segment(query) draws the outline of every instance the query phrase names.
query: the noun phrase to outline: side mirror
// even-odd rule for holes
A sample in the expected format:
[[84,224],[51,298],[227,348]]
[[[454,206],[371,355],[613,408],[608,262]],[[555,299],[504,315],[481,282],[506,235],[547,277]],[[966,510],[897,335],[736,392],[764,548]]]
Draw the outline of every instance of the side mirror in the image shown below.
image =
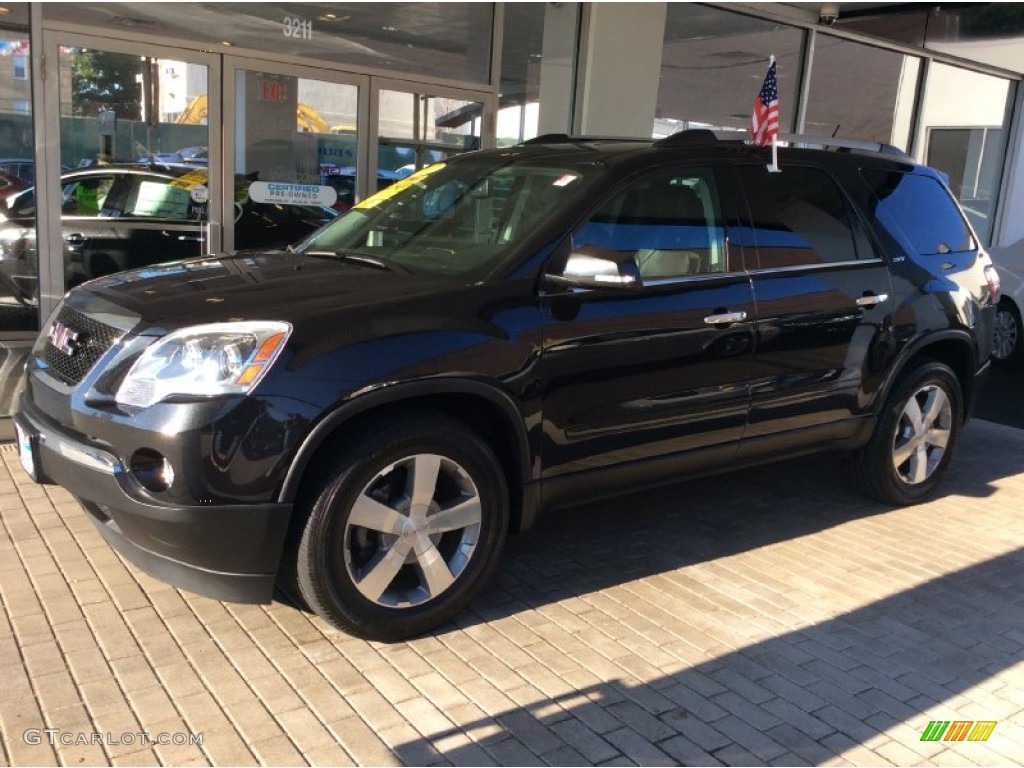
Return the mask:
[[574,252],[569,257],[561,274],[548,274],[547,279],[556,284],[575,288],[592,289],[606,289],[637,290],[644,286],[637,264],[631,255],[618,259],[594,256],[579,252]]

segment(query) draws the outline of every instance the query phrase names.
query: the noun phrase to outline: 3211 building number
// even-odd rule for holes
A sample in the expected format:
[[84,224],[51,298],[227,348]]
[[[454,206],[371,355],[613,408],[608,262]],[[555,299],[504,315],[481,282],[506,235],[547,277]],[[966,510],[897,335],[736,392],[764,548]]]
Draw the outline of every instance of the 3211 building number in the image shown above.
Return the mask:
[[298,17],[286,16],[283,20],[283,33],[286,38],[290,38],[308,40],[312,38],[313,28],[312,21]]

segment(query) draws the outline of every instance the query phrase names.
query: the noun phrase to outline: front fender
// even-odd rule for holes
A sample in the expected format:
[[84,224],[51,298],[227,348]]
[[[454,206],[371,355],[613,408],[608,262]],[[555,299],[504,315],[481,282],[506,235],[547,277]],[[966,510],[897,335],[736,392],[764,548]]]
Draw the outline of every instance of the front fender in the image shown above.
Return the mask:
[[298,447],[282,485],[277,501],[294,502],[305,471],[321,445],[341,426],[355,417],[381,407],[402,404],[416,404],[421,398],[438,395],[464,395],[482,398],[497,407],[512,431],[518,462],[518,476],[528,481],[532,476],[532,451],[522,415],[511,397],[496,386],[473,379],[446,377],[400,383],[374,389],[344,402],[319,420]]

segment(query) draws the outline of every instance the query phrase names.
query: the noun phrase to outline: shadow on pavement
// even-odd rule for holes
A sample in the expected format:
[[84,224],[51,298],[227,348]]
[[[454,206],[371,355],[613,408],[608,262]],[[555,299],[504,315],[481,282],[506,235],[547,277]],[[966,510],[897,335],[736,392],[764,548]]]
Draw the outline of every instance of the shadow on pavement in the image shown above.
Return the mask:
[[[701,479],[547,514],[530,532],[512,537],[494,579],[495,587],[485,591],[482,602],[490,604],[486,619],[501,616],[502,591],[514,596],[505,610],[534,609],[544,604],[812,534],[862,518],[883,514],[892,509],[861,494],[848,482],[839,455],[821,454]],[[983,499],[992,495],[998,480],[1024,471],[1024,435],[1017,430],[975,421],[964,432],[950,472],[939,491],[939,499]]]
[[[1024,570],[1024,550],[1018,549],[809,627],[764,640],[638,687],[610,679],[562,698],[560,708],[546,701],[459,726],[458,732],[486,734],[474,745],[446,750],[443,756],[455,766],[478,758],[478,746],[500,757],[509,733],[539,752],[568,741],[588,763],[596,763],[623,755],[640,764],[757,765],[779,760],[782,764],[820,764],[906,722],[896,739],[904,757],[891,758],[896,764],[915,764],[946,750],[951,744],[919,741],[929,718],[920,714],[971,688],[1021,661],[1024,643],[1019,621],[1024,604],[1020,575]],[[994,738],[988,743],[958,743],[955,764],[1016,762],[1020,746]],[[996,720],[990,709],[974,704],[970,712],[950,710],[942,719]],[[423,741],[400,745],[395,754],[405,761],[423,757]],[[541,761],[516,751],[511,762]],[[555,753],[543,761],[562,764]],[[431,735],[433,744],[451,734]]]

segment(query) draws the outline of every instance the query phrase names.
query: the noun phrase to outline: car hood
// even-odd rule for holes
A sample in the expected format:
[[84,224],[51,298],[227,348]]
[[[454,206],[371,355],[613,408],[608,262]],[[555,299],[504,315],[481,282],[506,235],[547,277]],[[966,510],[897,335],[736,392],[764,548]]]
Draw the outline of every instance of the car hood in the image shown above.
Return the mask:
[[296,323],[323,318],[345,309],[400,300],[453,287],[452,282],[389,271],[372,266],[327,258],[303,256],[277,251],[264,251],[205,257],[122,272],[90,281],[71,293],[71,305],[84,312],[99,311],[142,319],[140,332],[159,334],[187,325],[234,320],[276,319]]

